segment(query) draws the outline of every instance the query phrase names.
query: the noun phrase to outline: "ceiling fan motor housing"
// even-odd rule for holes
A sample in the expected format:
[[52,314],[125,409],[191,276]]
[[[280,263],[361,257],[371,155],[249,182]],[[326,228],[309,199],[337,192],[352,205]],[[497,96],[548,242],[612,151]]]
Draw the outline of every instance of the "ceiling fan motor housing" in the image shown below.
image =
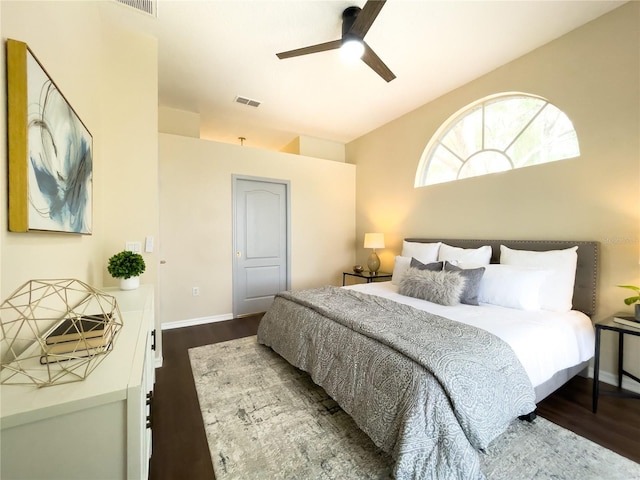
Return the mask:
[[349,38],[362,40],[362,38],[354,34],[349,33],[357,17],[361,10],[361,8],[356,6],[352,6],[345,9],[342,14],[342,38],[343,42]]

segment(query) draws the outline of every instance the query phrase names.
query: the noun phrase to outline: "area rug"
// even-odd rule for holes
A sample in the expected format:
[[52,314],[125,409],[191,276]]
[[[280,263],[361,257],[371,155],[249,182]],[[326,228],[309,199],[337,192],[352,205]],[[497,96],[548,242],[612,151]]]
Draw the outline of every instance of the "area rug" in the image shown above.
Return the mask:
[[[293,367],[270,349],[257,343],[256,336],[190,349],[189,354],[215,474],[216,480],[249,479],[391,479],[392,459],[374,445],[345,412],[305,373]],[[640,465],[542,418],[538,418],[532,423],[515,421],[502,436],[493,442],[485,454],[481,454],[482,469],[488,480],[549,479],[583,480],[590,479],[625,480],[640,479]]]

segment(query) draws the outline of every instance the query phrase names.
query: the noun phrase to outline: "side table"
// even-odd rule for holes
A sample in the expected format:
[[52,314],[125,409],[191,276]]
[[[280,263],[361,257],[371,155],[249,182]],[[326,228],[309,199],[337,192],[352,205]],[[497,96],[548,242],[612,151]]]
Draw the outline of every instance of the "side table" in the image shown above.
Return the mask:
[[[640,336],[640,328],[636,328],[619,323],[614,321],[614,317],[612,316],[595,323],[595,343],[594,366],[593,391],[593,413],[597,413],[598,399],[598,395],[609,395],[627,398],[633,398],[640,399],[640,395],[635,393],[621,391],[623,376],[627,376],[640,384],[640,378],[624,370],[623,362],[624,346],[624,335]],[[601,334],[603,330],[613,331],[618,333],[618,391],[599,391],[599,374],[600,348]]]
[[364,271],[359,273],[353,272],[343,272],[343,280],[342,284],[344,287],[346,280],[346,276],[351,276],[365,279],[366,283],[370,283],[378,279],[385,279],[390,280],[392,277],[392,273],[383,272],[379,272],[375,274],[369,271]]

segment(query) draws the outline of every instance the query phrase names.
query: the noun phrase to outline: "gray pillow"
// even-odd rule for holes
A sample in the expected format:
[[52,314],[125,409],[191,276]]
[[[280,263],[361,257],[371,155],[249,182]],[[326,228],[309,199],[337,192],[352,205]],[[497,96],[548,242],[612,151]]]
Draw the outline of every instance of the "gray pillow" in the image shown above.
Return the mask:
[[416,268],[420,270],[424,270],[439,271],[443,270],[443,261],[429,263],[425,264],[413,257],[411,257],[410,267]]
[[431,302],[449,306],[456,305],[460,302],[460,297],[464,290],[466,279],[459,274],[459,272],[422,270],[410,267],[405,274],[399,286],[399,293],[403,295],[423,299]]
[[464,290],[460,298],[460,303],[479,306],[478,299],[478,295],[481,281],[485,271],[484,267],[469,269],[463,269],[445,261],[444,271],[457,272],[466,279]]

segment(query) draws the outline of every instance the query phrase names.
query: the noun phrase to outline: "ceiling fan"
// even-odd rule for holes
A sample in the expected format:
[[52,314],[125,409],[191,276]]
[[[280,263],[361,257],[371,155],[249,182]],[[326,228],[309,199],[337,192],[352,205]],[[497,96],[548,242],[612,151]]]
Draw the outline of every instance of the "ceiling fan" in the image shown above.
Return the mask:
[[387,82],[393,80],[396,76],[364,41],[365,36],[387,0],[368,0],[362,9],[355,6],[349,7],[344,10],[342,16],[342,38],[340,39],[293,50],[277,53],[278,59],[283,59],[342,48],[356,47],[362,49],[361,57],[364,62]]

